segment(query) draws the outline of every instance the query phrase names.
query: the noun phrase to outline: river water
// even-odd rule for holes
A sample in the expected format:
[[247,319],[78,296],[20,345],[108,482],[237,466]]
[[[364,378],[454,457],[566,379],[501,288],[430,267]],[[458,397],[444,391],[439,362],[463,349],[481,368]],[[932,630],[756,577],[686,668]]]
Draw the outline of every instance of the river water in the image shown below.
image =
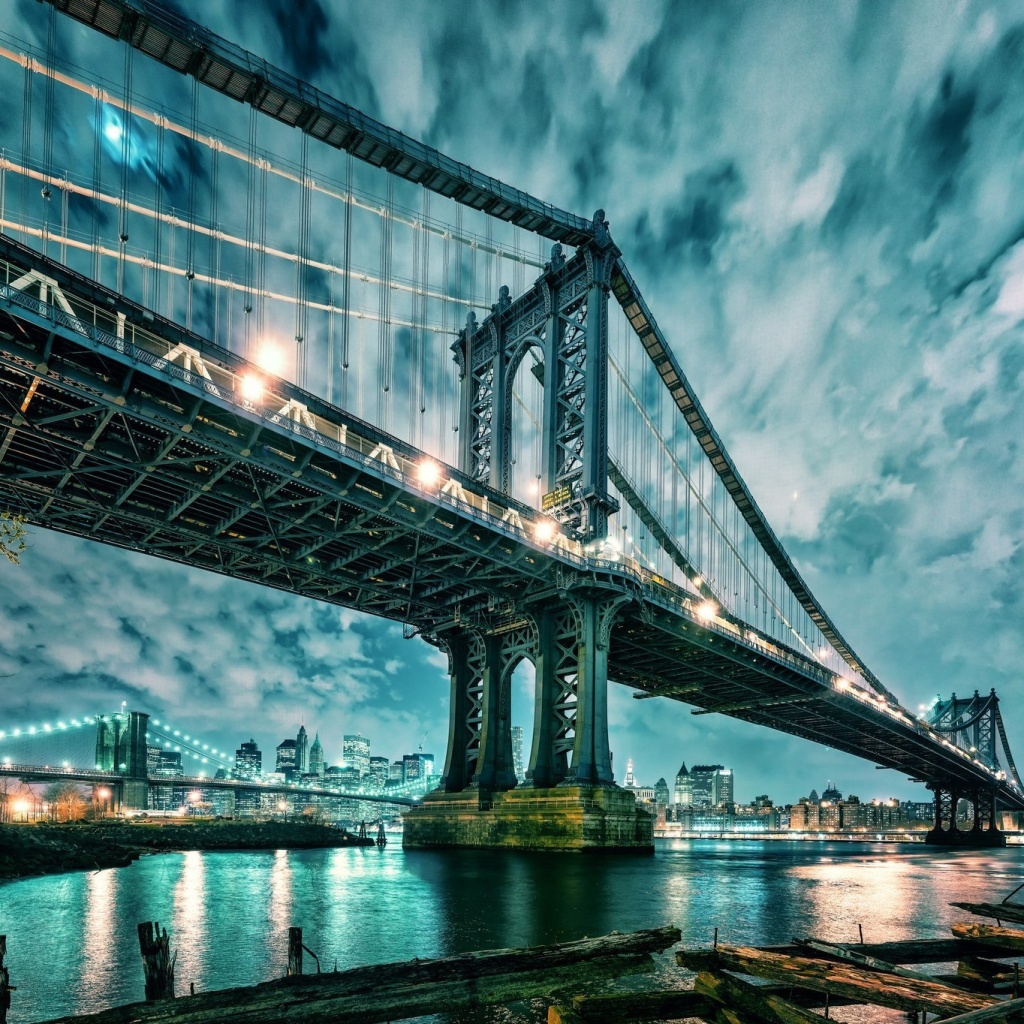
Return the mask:
[[[998,900],[1024,880],[1024,848],[942,853],[918,845],[703,840],[657,842],[654,857],[587,857],[486,851],[404,852],[400,846],[328,850],[166,854],[146,857],[130,867],[24,880],[0,885],[0,934],[7,933],[13,1024],[91,1011],[144,998],[136,923],[155,919],[168,929],[177,956],[176,987],[179,994],[254,983],[284,974],[289,925],[302,926],[304,942],[318,955],[325,970],[488,948],[530,945],[671,924],[682,929],[684,944],[711,945],[715,926],[723,943],[776,943],[810,935],[832,941],[857,942],[859,922],[866,941],[949,936],[949,924],[966,916],[948,905],[951,900]],[[679,977],[673,957],[659,957],[657,985]]]

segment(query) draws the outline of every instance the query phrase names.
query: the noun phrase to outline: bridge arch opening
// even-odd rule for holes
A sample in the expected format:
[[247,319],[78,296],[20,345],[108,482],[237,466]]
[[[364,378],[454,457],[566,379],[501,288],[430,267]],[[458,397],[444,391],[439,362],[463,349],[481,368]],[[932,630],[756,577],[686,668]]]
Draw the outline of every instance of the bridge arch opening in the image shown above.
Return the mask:
[[510,698],[510,712],[513,766],[517,786],[522,786],[526,780],[526,772],[529,766],[533,740],[535,698],[536,694],[536,671],[533,661],[525,655],[512,665],[508,673]]
[[544,365],[541,355],[541,339],[530,335],[513,355],[509,363],[508,380],[508,421],[510,425],[509,466],[509,492],[512,497],[538,508],[545,489],[543,479],[543,447]]

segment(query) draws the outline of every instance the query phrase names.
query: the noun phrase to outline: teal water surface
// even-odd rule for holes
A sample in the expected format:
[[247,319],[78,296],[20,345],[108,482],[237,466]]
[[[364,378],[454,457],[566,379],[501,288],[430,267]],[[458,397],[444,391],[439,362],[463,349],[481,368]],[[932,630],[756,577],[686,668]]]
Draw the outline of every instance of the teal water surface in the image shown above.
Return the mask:
[[[686,944],[710,944],[716,926],[722,942],[774,944],[810,934],[832,941],[857,941],[859,922],[866,941],[949,936],[949,923],[965,916],[948,905],[951,900],[998,900],[1024,880],[1024,848],[940,853],[917,845],[805,842],[658,841],[654,857],[590,857],[482,851],[404,852],[400,846],[306,851],[168,854],[146,857],[130,867],[23,880],[0,885],[0,933],[8,936],[8,964],[14,986],[11,1024],[92,1011],[144,998],[135,925],[153,919],[168,929],[177,957],[177,994],[256,983],[285,973],[288,926],[302,926],[304,942],[320,957],[324,970],[488,948],[531,945],[670,924],[680,927]],[[662,956],[657,969],[666,983],[679,973],[670,956]]]

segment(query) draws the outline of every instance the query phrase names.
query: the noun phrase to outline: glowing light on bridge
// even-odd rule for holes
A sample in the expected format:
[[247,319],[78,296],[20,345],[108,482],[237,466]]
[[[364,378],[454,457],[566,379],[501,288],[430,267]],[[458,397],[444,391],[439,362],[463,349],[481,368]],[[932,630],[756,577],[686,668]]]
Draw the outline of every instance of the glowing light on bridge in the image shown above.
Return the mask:
[[282,376],[286,365],[286,355],[280,346],[272,342],[265,340],[259,347],[255,356],[254,361],[260,368],[275,376]]
[[714,620],[718,613],[718,609],[714,602],[708,601],[704,601],[697,609],[697,616],[707,623]]
[[437,463],[431,460],[423,460],[418,465],[416,474],[419,482],[426,487],[433,487],[439,484],[441,480],[441,468]]
[[240,380],[240,388],[243,398],[251,402],[259,401],[263,396],[265,389],[265,385],[262,379],[251,374],[244,374]]
[[550,543],[553,539],[556,532],[554,524],[550,520],[542,519],[537,522],[534,528],[534,535],[536,540],[543,544]]

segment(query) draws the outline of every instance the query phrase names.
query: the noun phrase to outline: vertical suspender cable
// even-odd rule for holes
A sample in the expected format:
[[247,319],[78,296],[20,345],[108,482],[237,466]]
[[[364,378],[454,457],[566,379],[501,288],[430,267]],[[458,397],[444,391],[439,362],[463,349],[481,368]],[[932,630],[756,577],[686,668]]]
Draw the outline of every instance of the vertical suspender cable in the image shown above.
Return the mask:
[[196,185],[198,153],[197,137],[198,133],[198,111],[199,79],[193,76],[189,126],[190,132],[187,151],[188,159],[187,227],[185,265],[186,273],[186,314],[185,321],[187,330],[192,328],[194,268]]
[[117,270],[117,291],[121,294],[124,290],[124,276],[126,247],[129,239],[129,223],[128,212],[132,131],[132,117],[129,111],[133,98],[133,66],[134,48],[128,45],[125,49],[124,72],[124,109],[121,139],[120,215],[119,220],[119,258]]
[[[22,162],[27,169],[31,164],[33,78],[34,77],[30,62],[26,60],[24,76],[22,140]],[[30,180],[29,176],[23,173],[21,184],[21,201],[20,206],[22,222],[28,225],[29,195]],[[23,233],[22,242],[30,244],[30,235]]]
[[308,134],[302,132],[301,139],[300,212],[296,259],[296,282],[295,286],[296,298],[295,315],[296,373],[298,386],[306,388],[306,357],[307,313],[306,300],[307,296],[306,261],[309,250],[310,210],[311,193],[308,181]]
[[345,205],[343,228],[342,296],[341,301],[341,362],[342,370],[341,403],[343,407],[347,407],[348,395],[348,383],[350,324],[351,243],[352,237],[352,216],[353,158],[351,154],[346,153],[346,164]]
[[243,351],[246,358],[250,358],[253,341],[251,323],[254,302],[253,287],[256,272],[254,242],[255,238],[258,178],[258,170],[256,162],[257,120],[258,116],[256,106],[250,106],[249,113],[248,155],[247,175],[246,208],[245,302],[243,308],[246,315]]
[[42,251],[44,256],[48,255],[49,221],[50,200],[52,195],[50,180],[52,176],[52,147],[54,132],[54,78],[52,73],[55,61],[56,8],[50,5],[49,10],[47,37],[46,64],[48,72],[46,76],[43,130],[44,145],[43,170],[45,177],[41,192],[43,200]]
[[[218,198],[219,190],[220,149],[219,145],[213,148],[211,156],[210,205],[210,223],[211,233],[209,237],[208,264],[213,270],[214,277],[219,281],[221,277]],[[220,325],[220,317],[221,289],[214,285],[211,290],[213,301],[213,338],[217,343],[230,347],[231,338],[221,338]],[[230,292],[227,297],[230,303]]]
[[378,297],[378,364],[381,377],[381,386],[378,392],[378,424],[383,429],[388,430],[389,395],[392,381],[392,335],[390,305],[391,299],[394,184],[393,176],[387,174],[386,204],[382,212],[380,227],[380,281]]

